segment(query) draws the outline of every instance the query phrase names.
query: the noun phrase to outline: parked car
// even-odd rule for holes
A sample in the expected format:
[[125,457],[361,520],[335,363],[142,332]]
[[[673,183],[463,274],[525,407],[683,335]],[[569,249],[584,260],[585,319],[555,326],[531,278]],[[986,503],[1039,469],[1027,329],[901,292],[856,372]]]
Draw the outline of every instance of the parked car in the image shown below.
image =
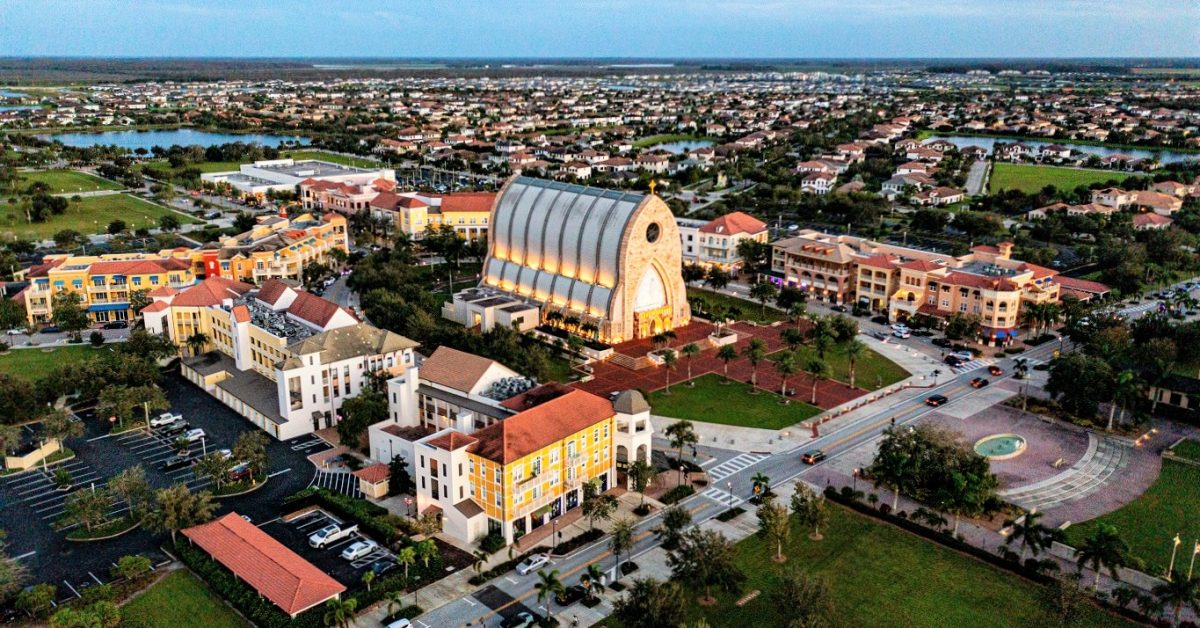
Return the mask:
[[40,330],[40,333],[49,334],[60,333],[60,328],[52,325],[44,327]]
[[164,461],[161,465],[161,469],[164,471],[171,471],[188,466],[191,462],[190,457],[185,455],[174,455]]
[[1004,370],[997,366],[993,365],[988,367],[988,371],[991,375],[996,376],[1000,376],[1004,374]]
[[964,350],[962,351],[956,351],[953,355],[961,360],[961,361],[966,362],[975,359],[975,355],[973,352]]
[[180,437],[183,441],[190,444],[191,443],[197,442],[206,437],[204,430],[200,428],[196,428],[185,431]]
[[943,347],[947,348],[951,346],[951,341],[945,338],[935,338],[930,342],[936,346]]
[[971,387],[978,389],[988,386],[990,382],[986,379],[981,377],[977,377],[972,379],[970,383]]
[[871,336],[883,342],[887,342],[888,338],[887,334],[883,332],[871,332]]
[[871,322],[878,324],[883,325],[887,324],[888,320],[886,316],[878,315],[880,316],[875,316],[871,318]]
[[952,367],[956,367],[962,364],[963,361],[955,355],[947,355],[944,359],[945,364]]
[[906,328],[900,329],[893,330],[892,335],[898,338],[906,339],[911,337],[911,332]]
[[944,395],[938,394],[928,397],[925,401],[926,405],[937,407],[948,403],[949,399]]
[[238,482],[246,480],[250,478],[250,466],[246,463],[242,463],[231,468],[228,474],[230,482]]
[[802,456],[802,460],[805,464],[814,465],[826,459],[827,455],[823,450],[816,449],[818,450],[812,450],[805,452]]
[[191,424],[181,419],[169,424],[163,428],[163,433],[168,436],[173,436],[182,433],[191,429]]
[[526,575],[539,569],[550,562],[549,556],[544,554],[535,554],[520,562],[516,567],[516,572],[520,575]]
[[577,585],[565,588],[562,593],[556,596],[556,603],[563,607],[568,606],[581,599],[587,594],[582,585]]
[[501,628],[528,628],[534,625],[535,620],[531,613],[522,611],[505,620],[501,624]]
[[183,421],[182,415],[168,412],[164,412],[156,417],[150,419],[150,426],[153,428],[164,427],[175,423],[178,421]]
[[836,312],[843,313],[848,312],[848,308],[844,305],[838,304],[840,305],[835,305],[831,307],[831,310]]
[[105,323],[102,328],[106,330],[124,329],[128,328],[128,321],[110,321],[112,322]]
[[378,545],[375,541],[369,540],[356,541],[345,548],[341,553],[341,558],[353,561],[364,557],[372,553],[377,550]]
[[309,536],[309,543],[311,547],[320,548],[345,538],[353,533],[357,532],[358,526],[354,525],[343,527],[336,524],[331,524],[315,532]]
[[397,562],[390,560],[380,560],[371,564],[370,569],[375,575],[377,577],[386,573],[397,567]]
[[412,624],[410,620],[405,618],[401,618],[386,624],[385,628],[412,628]]

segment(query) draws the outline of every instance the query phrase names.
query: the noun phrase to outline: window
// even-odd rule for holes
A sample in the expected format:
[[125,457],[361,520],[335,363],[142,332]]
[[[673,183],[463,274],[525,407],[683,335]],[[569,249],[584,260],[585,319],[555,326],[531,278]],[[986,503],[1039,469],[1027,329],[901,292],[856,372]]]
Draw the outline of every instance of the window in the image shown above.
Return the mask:
[[532,475],[536,476],[540,474],[542,469],[542,461],[540,456],[534,459],[532,465]]

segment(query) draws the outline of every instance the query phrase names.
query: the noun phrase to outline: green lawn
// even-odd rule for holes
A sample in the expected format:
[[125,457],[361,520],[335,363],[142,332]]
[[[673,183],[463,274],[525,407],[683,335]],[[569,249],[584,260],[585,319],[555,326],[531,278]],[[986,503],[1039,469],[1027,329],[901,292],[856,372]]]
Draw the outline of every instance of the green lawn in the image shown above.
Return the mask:
[[[907,378],[909,373],[890,360],[868,348],[859,359],[856,368],[855,387],[870,391],[877,390]],[[849,384],[849,363],[844,353],[836,347],[826,352],[824,361],[829,368],[832,379]],[[812,358],[817,356],[815,352],[810,346],[800,346],[795,351],[798,359],[797,363],[802,367]],[[768,357],[773,360],[780,356],[783,352],[777,352]]]
[[1200,502],[1200,467],[1164,459],[1160,476],[1154,484],[1136,500],[1117,510],[1096,519],[1069,527],[1066,532],[1068,543],[1076,545],[1093,533],[1099,523],[1105,523],[1116,527],[1121,537],[1130,545],[1132,554],[1146,562],[1146,572],[1156,576],[1165,572],[1170,560],[1173,538],[1178,534],[1183,542],[1179,554],[1186,558],[1191,555],[1188,551],[1194,541],[1200,538],[1200,520],[1197,516],[1197,506]]
[[83,198],[78,202],[72,202],[64,214],[55,216],[42,223],[27,223],[19,209],[9,205],[0,218],[0,237],[11,239],[14,235],[24,238],[48,239],[61,230],[72,229],[84,234],[104,233],[109,222],[116,219],[124,220],[130,230],[142,227],[157,227],[159,219],[164,215],[172,214],[182,223],[196,223],[201,221],[127,194],[113,194],[109,195]]
[[680,141],[697,141],[711,139],[703,136],[686,134],[661,134],[642,138],[632,143],[635,148],[645,148],[659,144]]
[[318,160],[357,167],[372,169],[379,168],[385,166],[381,162],[352,157],[342,155],[314,149],[312,150],[291,150],[281,151],[280,158],[291,158],[295,160],[303,160],[307,159]]
[[243,628],[248,625],[201,581],[188,570],[176,570],[122,607],[122,616],[124,623],[151,628],[173,628],[177,626],[194,625],[199,621],[207,628]]
[[[788,559],[782,566],[773,561],[774,546],[753,535],[737,544],[737,563],[748,578],[742,591],[762,590],[762,594],[742,607],[735,606],[736,596],[722,592],[715,607],[702,608],[694,604],[689,608],[692,622],[704,616],[711,626],[785,626],[770,595],[784,569],[797,568],[825,578],[831,589],[835,610],[832,626],[903,626],[907,628],[956,626],[1021,628],[1052,625],[1038,600],[1039,588],[1036,584],[893,527],[833,505],[829,524],[822,530],[825,539],[816,543],[807,538],[809,530],[793,521],[792,533],[783,550]],[[1078,626],[1133,626],[1128,622],[1088,606]]]
[[103,190],[118,190],[123,188],[120,184],[83,172],[72,170],[50,170],[34,172],[21,172],[17,185],[23,189],[36,182],[43,182],[49,185],[51,193],[66,193],[85,192]]
[[183,170],[193,168],[197,169],[203,173],[233,171],[239,170],[241,163],[236,161],[230,162],[221,161],[215,162],[189,163],[177,168],[172,168],[167,160],[153,160],[145,162],[145,165],[157,168],[165,168],[177,174]]
[[1037,193],[1046,185],[1053,185],[1062,191],[1072,190],[1079,185],[1086,185],[1114,180],[1120,182],[1127,178],[1129,174],[1115,171],[1091,170],[1050,166],[1004,163],[994,163],[989,185],[989,192],[994,193],[1007,189],[1015,189],[1027,193]]
[[[694,388],[682,383],[672,385],[669,394],[662,390],[652,393],[649,400],[653,414],[697,421],[766,429],[779,429],[796,424],[820,413],[820,409],[792,398],[790,405],[779,404],[781,397],[774,393],[762,391],[757,394],[750,394],[748,385],[738,382],[723,384],[724,378],[714,372],[694,379]],[[682,373],[685,368],[681,364],[676,371]]]
[[[55,347],[14,349],[0,356],[0,373],[23,377],[33,381],[40,379],[53,368],[65,363],[78,362],[107,348],[95,349],[86,343],[75,345],[60,345]],[[7,336],[0,336],[0,340],[7,342]]]
[[1192,440],[1189,439],[1182,442],[1172,450],[1174,454],[1180,457],[1200,462],[1200,441]]
[[706,289],[689,287],[686,292],[689,299],[699,298],[713,305],[719,305],[726,308],[734,307],[739,311],[734,318],[762,323],[770,323],[785,320],[786,317],[784,313],[769,306],[764,309],[760,303],[715,292]]

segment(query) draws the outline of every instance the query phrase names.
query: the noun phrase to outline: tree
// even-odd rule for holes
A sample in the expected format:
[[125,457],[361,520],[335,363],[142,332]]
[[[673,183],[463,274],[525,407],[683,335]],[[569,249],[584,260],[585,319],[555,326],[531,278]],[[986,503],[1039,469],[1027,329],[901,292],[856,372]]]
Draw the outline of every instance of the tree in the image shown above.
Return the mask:
[[751,286],[750,292],[750,296],[760,302],[760,316],[765,318],[765,307],[766,303],[776,298],[778,291],[776,287],[771,283],[767,281],[760,281]]
[[690,511],[678,504],[667,508],[663,511],[661,524],[656,530],[657,537],[663,548],[668,550],[675,549],[682,537],[683,531],[692,524],[692,517]]
[[867,346],[861,341],[856,338],[853,338],[844,344],[843,351],[847,359],[849,375],[849,385],[851,388],[855,387],[857,363],[866,354]]
[[42,437],[48,441],[56,441],[65,446],[66,439],[82,436],[84,432],[84,425],[62,409],[53,409],[42,418]]
[[767,345],[762,339],[755,337],[743,349],[742,354],[750,363],[752,370],[751,382],[752,386],[757,386],[757,365],[766,356]]
[[758,471],[752,478],[752,485],[755,496],[766,496],[770,491],[769,478],[764,472]]
[[692,379],[692,359],[701,352],[700,347],[694,341],[685,345],[680,349],[680,353],[684,356],[687,362],[687,377],[689,381]]
[[826,581],[821,577],[811,576],[798,567],[794,567],[783,573],[775,589],[771,591],[770,598],[775,608],[781,613],[789,628],[820,628],[829,625],[835,614],[832,591]]
[[404,547],[397,551],[395,555],[397,563],[403,565],[404,569],[404,580],[406,587],[409,581],[409,567],[417,562],[417,554],[414,546],[409,545]]
[[234,464],[233,460],[219,452],[212,452],[196,461],[193,466],[195,476],[208,478],[218,491],[228,478]]
[[357,448],[370,426],[388,418],[388,403],[386,393],[376,390],[365,388],[357,396],[344,400],[340,408],[340,419],[335,426],[341,442],[352,448]]
[[559,570],[554,570],[547,572],[544,570],[538,570],[538,581],[533,585],[537,593],[537,599],[539,603],[545,601],[547,610],[546,619],[548,620],[552,615],[554,598],[565,592],[565,586],[559,578]]
[[15,603],[16,608],[34,617],[39,617],[49,610],[57,596],[57,586],[47,583],[38,583],[18,594]]
[[138,555],[126,555],[118,559],[117,563],[112,569],[112,575],[117,578],[121,578],[127,580],[136,580],[151,572],[152,564],[149,558]]
[[627,470],[627,474],[631,483],[633,490],[641,494],[641,501],[640,506],[644,506],[645,502],[645,497],[644,492],[655,475],[655,469],[645,460],[640,459],[629,465]]
[[582,515],[589,519],[590,530],[595,530],[596,522],[608,520],[617,508],[616,498],[611,494],[599,492],[598,479],[593,479],[583,484],[583,498],[581,508]]
[[790,534],[790,523],[787,509],[770,498],[764,498],[756,513],[759,524],[759,536],[767,541],[776,545],[775,562],[782,562],[786,559],[782,551],[782,546]]
[[126,222],[119,219],[117,219],[110,222],[107,226],[107,233],[111,235],[117,235],[126,232],[128,228]]
[[799,367],[794,353],[786,352],[775,359],[774,364],[776,372],[779,374],[781,380],[780,395],[787,397],[787,381],[789,377],[799,371]]
[[164,214],[159,220],[159,228],[165,232],[170,232],[177,231],[180,227],[180,221],[174,214]]
[[1118,569],[1127,565],[1128,561],[1129,546],[1119,535],[1115,527],[1104,523],[1098,523],[1096,530],[1080,544],[1076,554],[1077,562],[1077,571],[1081,573],[1085,565],[1095,572],[1092,589],[1098,588],[1101,571],[1107,569],[1114,579],[1118,579]]
[[[682,455],[683,447],[689,445],[693,445],[697,443],[699,439],[694,430],[694,425],[686,419],[682,419],[668,426],[664,431],[670,442],[671,446],[677,449],[677,461],[682,464],[683,459]],[[682,484],[682,470],[680,481]]]
[[1176,576],[1156,585],[1151,592],[1157,602],[1165,608],[1170,608],[1172,612],[1172,625],[1179,626],[1183,609],[1188,608],[1195,612],[1200,612],[1200,580],[1181,574],[1176,574]]
[[1044,550],[1049,550],[1054,541],[1061,540],[1062,535],[1061,531],[1050,528],[1039,522],[1043,515],[1035,510],[1025,512],[1019,519],[1012,519],[1004,521],[1004,526],[1012,530],[1005,540],[1005,545],[1019,542],[1021,550],[1020,557],[1023,562],[1025,558],[1027,549],[1032,551],[1034,557]]
[[1109,364],[1102,358],[1076,352],[1058,357],[1052,361],[1045,390],[1061,403],[1063,409],[1072,414],[1084,418],[1096,417],[1100,400],[1111,398],[1111,393],[1115,384],[1115,378]]
[[81,525],[89,532],[95,527],[106,522],[111,502],[111,497],[104,489],[98,490],[81,489],[70,495],[65,502],[63,517],[58,521],[60,525],[67,526],[76,524]]
[[634,540],[634,522],[626,517],[615,522],[611,531],[610,548],[614,552],[615,560],[616,578],[619,578],[621,574],[621,555],[632,548]]
[[597,595],[605,590],[604,579],[604,573],[599,563],[592,563],[587,566],[585,573],[581,576],[580,583],[583,586],[589,600],[595,600]]
[[80,341],[79,332],[88,326],[87,312],[82,308],[82,297],[75,291],[66,291],[59,294],[53,298],[52,315],[52,321],[58,326],[61,331],[71,334],[75,341]]
[[189,336],[185,339],[185,344],[188,348],[193,356],[198,356],[205,350],[210,340],[208,335],[202,332],[197,331]]
[[424,567],[428,569],[431,560],[439,555],[439,552],[436,544],[432,538],[428,538],[414,544],[417,559],[421,561]]
[[375,578],[375,572],[371,570],[365,570],[361,577],[361,580],[369,593],[371,590],[371,586]]
[[725,379],[728,380],[728,365],[730,361],[737,358],[738,354],[736,348],[732,345],[727,344],[720,347],[717,352],[716,357],[723,362],[723,374]]
[[797,480],[791,502],[792,511],[803,525],[812,527],[813,531],[809,536],[810,540],[819,541],[824,537],[820,532],[820,527],[826,523],[829,516],[824,496],[816,494],[805,484],[801,481]]
[[1113,401],[1108,420],[1107,431],[1111,431],[1113,427],[1113,409],[1120,405],[1120,420],[1123,422],[1128,408],[1144,397],[1144,383],[1135,371],[1127,369],[1117,374],[1114,384]]
[[1085,614],[1088,603],[1087,599],[1075,580],[1059,576],[1055,578],[1049,583],[1040,589],[1040,599],[1049,616],[1053,621],[1052,625],[1056,628],[1072,628],[1078,625]]
[[326,611],[323,618],[324,625],[337,628],[348,628],[354,621],[356,614],[358,602],[356,598],[351,597],[346,599],[335,598],[331,599],[326,602]]
[[713,603],[712,588],[717,587],[730,592],[736,592],[746,577],[736,565],[736,554],[733,544],[721,533],[711,530],[703,530],[695,526],[683,535],[678,548],[668,552],[667,564],[672,568],[673,578],[692,587],[704,589],[703,603]]
[[154,509],[149,519],[150,528],[160,531],[170,531],[172,539],[172,543],[176,543],[176,535],[179,530],[205,522],[211,519],[218,506],[212,499],[212,494],[207,491],[192,493],[185,484],[177,484],[170,487],[156,491],[154,498]]
[[151,489],[141,465],[136,465],[125,469],[108,480],[106,487],[114,498],[118,499],[124,503],[130,514],[135,519],[141,519],[144,515],[151,496]]
[[635,579],[623,597],[614,603],[614,616],[627,628],[661,628],[669,626],[678,626],[686,617],[686,596],[680,585],[674,582],[661,583],[651,578]]
[[804,370],[813,380],[811,392],[811,404],[817,405],[817,388],[820,381],[828,377],[828,368],[825,362],[819,358],[812,358],[806,362]]
[[729,284],[730,276],[728,272],[715,266],[708,269],[705,280],[705,284],[714,290],[719,291],[725,288]]
[[394,496],[402,494],[411,493],[415,488],[411,475],[408,470],[408,461],[402,457],[398,455],[393,457],[389,464],[389,494]]
[[266,449],[267,443],[267,437],[262,431],[248,431],[239,435],[231,449],[232,459],[247,465],[249,473],[253,478],[257,478],[265,471],[268,460]]
[[677,357],[675,351],[668,349],[660,354],[663,361],[663,365],[665,370],[666,379],[665,394],[670,395],[670,374],[674,369],[677,361]]

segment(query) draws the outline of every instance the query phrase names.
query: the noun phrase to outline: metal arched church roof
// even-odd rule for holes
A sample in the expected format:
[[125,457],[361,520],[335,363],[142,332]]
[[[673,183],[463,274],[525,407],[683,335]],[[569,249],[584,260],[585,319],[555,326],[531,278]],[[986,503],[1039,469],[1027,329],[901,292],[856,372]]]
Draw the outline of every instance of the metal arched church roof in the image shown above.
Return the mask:
[[621,279],[619,258],[621,240],[636,210],[646,197],[638,193],[609,190],[519,176],[509,184],[497,201],[491,223],[492,254],[486,269],[486,283],[539,300],[601,316],[607,313],[612,292]]

